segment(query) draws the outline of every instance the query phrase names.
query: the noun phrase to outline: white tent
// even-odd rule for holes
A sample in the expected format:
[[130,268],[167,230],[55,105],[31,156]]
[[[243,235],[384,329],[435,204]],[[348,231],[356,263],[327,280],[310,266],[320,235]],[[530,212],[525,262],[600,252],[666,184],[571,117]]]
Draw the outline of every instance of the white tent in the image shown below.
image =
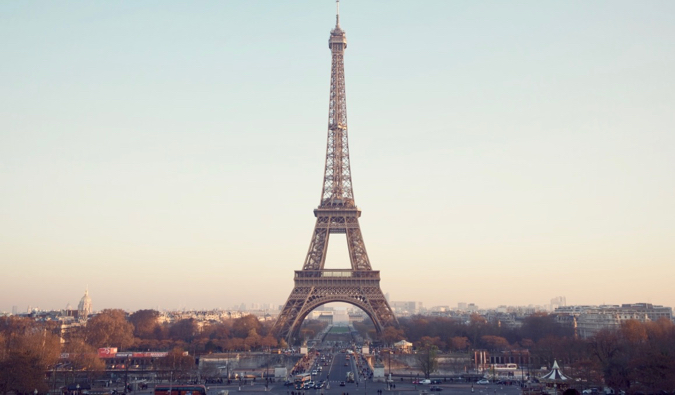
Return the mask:
[[554,363],[551,371],[538,379],[543,382],[556,383],[565,383],[573,381],[571,378],[565,375],[561,372],[556,360]]

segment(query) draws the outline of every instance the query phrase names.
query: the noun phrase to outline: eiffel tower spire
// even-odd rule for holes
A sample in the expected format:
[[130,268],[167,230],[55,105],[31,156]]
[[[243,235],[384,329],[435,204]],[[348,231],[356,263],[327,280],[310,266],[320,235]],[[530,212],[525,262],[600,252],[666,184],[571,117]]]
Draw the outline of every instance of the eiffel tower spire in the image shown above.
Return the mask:
[[319,207],[313,211],[317,219],[314,233],[304,265],[302,270],[320,270],[324,269],[329,236],[334,233],[346,234],[352,270],[372,270],[358,222],[361,212],[355,204],[351,174],[349,152],[347,118],[344,63],[344,55],[347,44],[346,34],[339,25],[339,7],[335,27],[330,33],[329,46],[332,55],[328,123],[328,133],[322,194]]
[[346,34],[339,26],[339,0],[337,3],[336,26],[331,32],[329,39],[329,47],[332,53],[331,86],[329,100],[328,139],[321,204],[321,207],[338,206],[355,207],[352,187],[348,143],[344,63],[344,53],[347,46]]
[[[320,305],[332,302],[345,302],[361,308],[372,320],[378,333],[386,326],[398,324],[396,319],[379,286],[379,271],[372,271],[358,221],[362,211],[355,204],[352,184],[348,143],[344,59],[344,53],[347,46],[346,34],[340,26],[338,1],[335,28],[330,31],[329,44],[332,58],[331,70],[327,145],[323,183],[320,204],[314,211],[316,221],[308,252],[302,270],[295,272],[295,285],[274,327],[276,333],[287,338],[291,342],[307,314]],[[330,234],[346,234],[351,269],[324,269]]]

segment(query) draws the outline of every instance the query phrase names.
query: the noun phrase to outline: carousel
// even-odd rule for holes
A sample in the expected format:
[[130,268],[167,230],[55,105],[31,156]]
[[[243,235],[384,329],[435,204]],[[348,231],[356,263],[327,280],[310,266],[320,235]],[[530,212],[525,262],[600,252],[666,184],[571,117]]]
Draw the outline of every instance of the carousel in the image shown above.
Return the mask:
[[561,394],[567,389],[574,383],[573,379],[565,375],[561,372],[556,360],[554,360],[553,366],[550,372],[543,376],[539,378],[540,383],[546,384],[546,392],[553,395],[557,394]]

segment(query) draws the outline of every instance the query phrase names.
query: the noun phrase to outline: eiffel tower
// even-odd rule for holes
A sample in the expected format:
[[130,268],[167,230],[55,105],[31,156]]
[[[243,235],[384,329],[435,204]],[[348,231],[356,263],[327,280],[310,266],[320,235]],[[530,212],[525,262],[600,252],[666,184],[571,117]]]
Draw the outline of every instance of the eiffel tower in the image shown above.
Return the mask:
[[[348,143],[344,65],[344,52],[347,46],[346,33],[340,28],[339,11],[339,0],[337,1],[336,27],[330,32],[329,45],[332,55],[331,81],[329,105],[328,137],[323,186],[320,204],[314,211],[316,222],[309,248],[302,270],[295,271],[294,287],[278,318],[273,330],[278,336],[286,338],[289,344],[293,344],[304,318],[315,308],[330,302],[344,302],[360,307],[370,318],[379,334],[387,326],[398,326],[398,322],[380,288],[380,278],[379,271],[372,270],[358,221],[361,211],[355,204],[352,186]],[[347,239],[351,269],[324,269],[330,234],[345,234]]]

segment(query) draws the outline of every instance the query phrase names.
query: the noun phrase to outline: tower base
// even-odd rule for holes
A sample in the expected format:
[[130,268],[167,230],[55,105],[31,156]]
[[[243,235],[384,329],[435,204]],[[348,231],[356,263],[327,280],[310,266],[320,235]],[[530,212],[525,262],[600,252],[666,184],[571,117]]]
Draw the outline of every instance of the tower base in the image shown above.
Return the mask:
[[332,302],[341,302],[351,304],[363,310],[371,319],[378,334],[387,326],[398,326],[398,322],[393,313],[380,288],[380,281],[379,270],[356,271],[348,270],[307,270],[295,271],[295,285],[277,320],[273,331],[279,336],[286,339],[289,345],[297,341],[301,324],[308,314],[317,307]]

